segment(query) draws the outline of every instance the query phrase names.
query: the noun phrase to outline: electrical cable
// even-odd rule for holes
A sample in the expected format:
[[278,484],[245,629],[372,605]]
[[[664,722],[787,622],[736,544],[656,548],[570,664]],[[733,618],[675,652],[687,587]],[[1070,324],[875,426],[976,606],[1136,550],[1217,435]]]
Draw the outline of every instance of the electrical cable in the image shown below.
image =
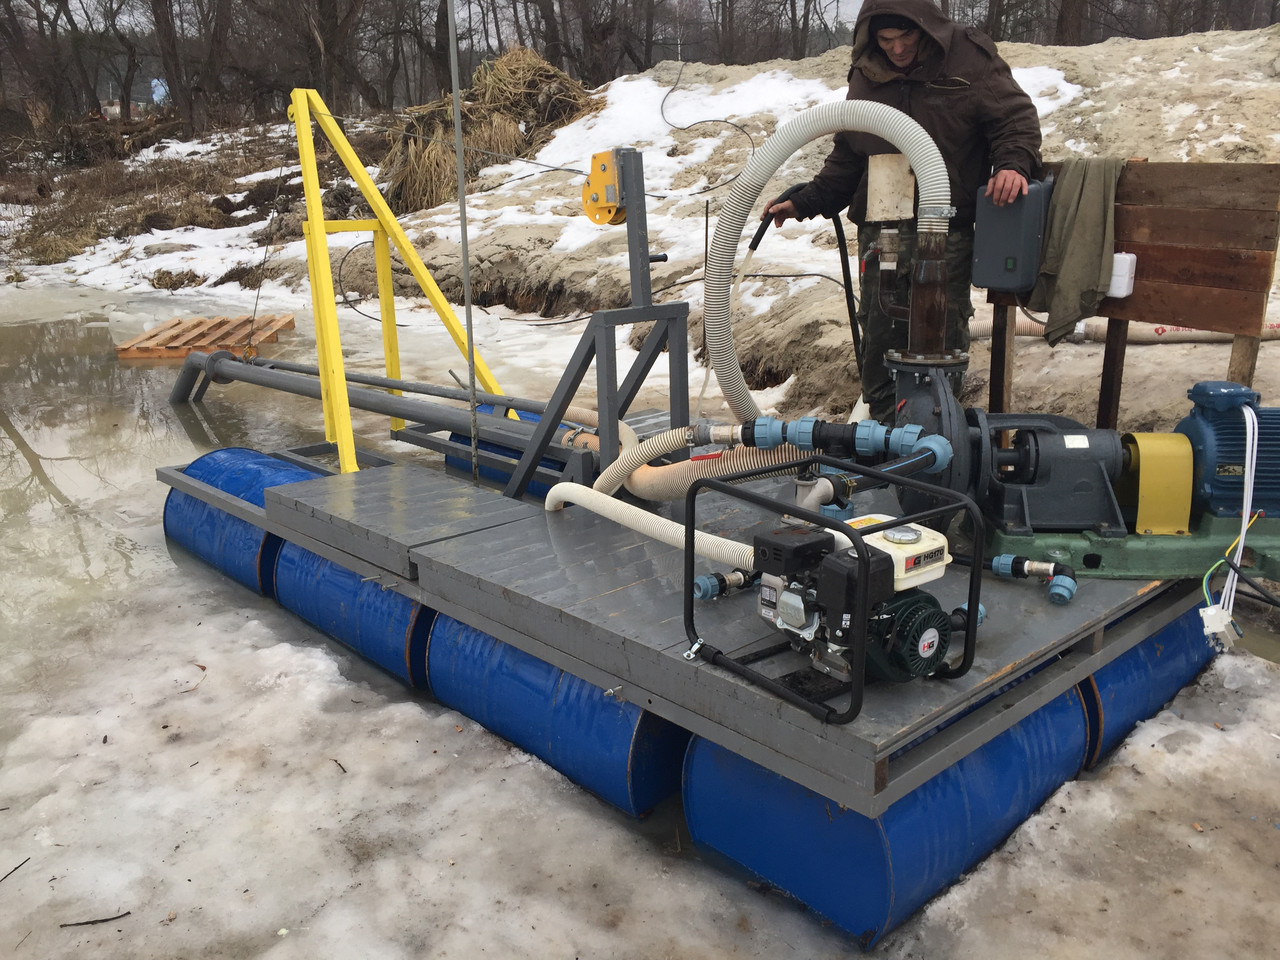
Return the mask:
[[349,247],[339,262],[335,275],[338,291],[342,299],[342,304],[364,317],[380,323],[381,319],[363,311],[357,306],[357,302],[349,299],[342,282],[342,271],[349,256],[357,249],[363,246],[373,244],[372,240],[360,242]]
[[[1224,557],[1213,564],[1202,578],[1202,590],[1206,603],[1210,604],[1214,602],[1208,586],[1214,572],[1225,563],[1233,563],[1229,558],[1232,551],[1242,539],[1238,534],[1224,552]],[[1259,511],[1252,516],[1249,522],[1249,528],[1258,519],[1264,515],[1264,511]]]
[[1256,518],[1252,517],[1252,500],[1255,478],[1258,447],[1258,425],[1256,412],[1251,406],[1246,405],[1241,408],[1245,423],[1245,471],[1243,495],[1241,530],[1233,546],[1235,547],[1234,564],[1227,576],[1223,588],[1220,604],[1229,617],[1233,610],[1236,590],[1239,578],[1237,570],[1242,559],[1246,536],[1249,528]]
[[[712,118],[701,120],[682,126],[676,125],[669,120],[665,113],[666,102],[673,92],[678,88],[686,63],[681,62],[676,79],[664,95],[660,105],[660,115],[663,121],[674,130],[687,131],[696,126],[709,123],[721,123],[734,128],[749,139],[750,147],[749,161],[756,149],[753,137],[743,126],[723,118]],[[699,190],[681,194],[646,194],[659,199],[666,199],[677,196],[696,196],[707,193],[734,182],[745,168],[745,162],[739,170],[727,179]]]
[[1224,557],[1223,561],[1233,569],[1244,583],[1257,593],[1256,597],[1247,595],[1251,599],[1260,601],[1276,607],[1280,607],[1280,599],[1256,581],[1249,577],[1241,567],[1228,557]]

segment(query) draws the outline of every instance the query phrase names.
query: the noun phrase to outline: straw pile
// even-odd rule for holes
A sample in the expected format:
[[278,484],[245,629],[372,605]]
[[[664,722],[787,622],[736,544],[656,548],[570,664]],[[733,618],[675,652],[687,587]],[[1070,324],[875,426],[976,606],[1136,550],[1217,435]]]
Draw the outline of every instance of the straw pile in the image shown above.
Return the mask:
[[[461,109],[465,177],[470,184],[480,169],[511,157],[529,157],[548,141],[556,129],[601,106],[579,83],[526,48],[516,48],[476,69],[471,88],[463,92]],[[452,103],[450,96],[409,110],[403,127],[392,135],[392,145],[382,165],[387,178],[386,198],[394,212],[399,215],[434,206],[456,198],[456,173]]]

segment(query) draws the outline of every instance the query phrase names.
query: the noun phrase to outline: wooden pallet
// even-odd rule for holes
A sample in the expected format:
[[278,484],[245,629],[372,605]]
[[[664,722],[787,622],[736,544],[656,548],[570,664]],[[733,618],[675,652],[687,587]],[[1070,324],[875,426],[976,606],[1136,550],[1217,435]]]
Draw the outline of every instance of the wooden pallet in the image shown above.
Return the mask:
[[294,314],[282,314],[253,317],[248,316],[203,318],[173,318],[155,328],[116,347],[118,359],[183,359],[192,351],[233,350],[253,346],[265,342],[276,342],[278,331],[294,329]]

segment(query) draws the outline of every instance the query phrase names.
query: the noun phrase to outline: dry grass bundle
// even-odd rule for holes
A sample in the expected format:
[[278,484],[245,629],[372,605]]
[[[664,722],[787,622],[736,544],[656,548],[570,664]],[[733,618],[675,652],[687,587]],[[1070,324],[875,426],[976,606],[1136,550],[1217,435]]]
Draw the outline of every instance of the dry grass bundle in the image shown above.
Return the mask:
[[166,290],[173,290],[202,285],[207,278],[198,274],[191,270],[171,271],[164,269],[157,269],[149,279],[154,288]]
[[[528,157],[548,141],[557,128],[600,107],[579,83],[529,50],[519,47],[476,69],[471,90],[465,91],[461,112],[465,178],[471,182],[479,170],[505,157]],[[456,197],[456,171],[451,97],[411,109],[382,166],[388,178],[387,200],[397,215],[432,207]]]

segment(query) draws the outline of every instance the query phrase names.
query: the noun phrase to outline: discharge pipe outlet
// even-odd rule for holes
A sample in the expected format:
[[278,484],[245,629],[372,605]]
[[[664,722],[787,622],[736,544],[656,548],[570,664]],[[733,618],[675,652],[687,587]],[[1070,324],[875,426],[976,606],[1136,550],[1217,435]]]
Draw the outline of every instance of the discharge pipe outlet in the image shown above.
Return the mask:
[[[906,114],[882,104],[856,100],[822,104],[808,109],[781,126],[754,154],[734,184],[721,211],[708,253],[705,275],[704,335],[712,365],[728,403],[738,421],[745,422],[761,415],[746,383],[733,339],[730,312],[730,294],[737,248],[749,215],[758,197],[778,169],[797,149],[818,138],[845,131],[868,132],[887,140],[907,157],[917,177],[919,202],[917,210],[918,259],[945,254],[946,233],[953,211],[945,162],[927,132]],[[927,285],[913,300],[928,301],[928,284],[939,285],[943,310],[930,301],[923,320],[937,325],[937,331],[926,331],[931,339],[945,340],[945,262],[943,258],[940,278],[931,275],[940,272],[930,267],[929,276],[915,279]],[[915,353],[917,316],[913,305],[910,346]]]

